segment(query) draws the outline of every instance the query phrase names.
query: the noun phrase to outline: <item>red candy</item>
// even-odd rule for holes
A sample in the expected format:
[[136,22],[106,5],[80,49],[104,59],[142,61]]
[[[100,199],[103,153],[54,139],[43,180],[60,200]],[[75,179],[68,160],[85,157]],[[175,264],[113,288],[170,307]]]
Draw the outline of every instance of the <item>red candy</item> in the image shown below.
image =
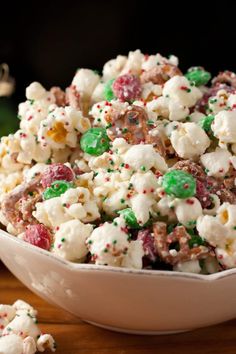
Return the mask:
[[44,172],[42,175],[41,182],[42,186],[45,188],[49,187],[52,183],[53,182],[57,180],[64,180],[69,182],[73,180],[74,178],[74,174],[72,170],[68,167],[65,165],[61,163],[54,163],[56,164],[51,164]]
[[33,245],[41,248],[47,250],[49,250],[51,245],[51,235],[49,231],[44,225],[40,224],[35,224],[37,225],[29,225],[26,230],[24,234],[24,241],[25,241]]
[[154,242],[154,237],[152,236],[150,231],[146,229],[147,230],[142,230],[138,232],[137,240],[139,240],[143,242],[143,250],[144,248],[145,255],[149,260],[153,262],[155,261],[157,257]]
[[203,208],[207,208],[211,206],[212,202],[209,190],[207,188],[206,184],[204,183],[198,179],[196,181],[196,197],[199,201],[201,204],[201,205]]
[[119,76],[114,82],[112,88],[115,96],[122,101],[132,101],[140,97],[141,93],[141,84],[140,80],[137,76],[129,74],[124,74],[126,75]]

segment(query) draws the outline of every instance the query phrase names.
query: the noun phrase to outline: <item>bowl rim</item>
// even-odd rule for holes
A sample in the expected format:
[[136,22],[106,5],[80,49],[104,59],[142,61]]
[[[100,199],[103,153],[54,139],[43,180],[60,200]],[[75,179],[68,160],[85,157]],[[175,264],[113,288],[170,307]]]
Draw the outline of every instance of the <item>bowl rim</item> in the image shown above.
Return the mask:
[[[38,253],[42,255],[50,258],[73,271],[77,270],[103,272],[116,273],[124,275],[130,274],[139,276],[166,277],[170,277],[186,279],[198,281],[203,281],[210,282],[218,280],[235,275],[236,275],[236,268],[221,271],[221,272],[206,275],[202,274],[162,270],[153,270],[141,269],[127,268],[99,265],[72,262],[64,259],[48,251],[30,244],[21,239],[16,237],[1,229],[0,230],[0,241],[1,238],[9,240],[34,253]],[[1,259],[1,253],[0,255],[0,261]]]

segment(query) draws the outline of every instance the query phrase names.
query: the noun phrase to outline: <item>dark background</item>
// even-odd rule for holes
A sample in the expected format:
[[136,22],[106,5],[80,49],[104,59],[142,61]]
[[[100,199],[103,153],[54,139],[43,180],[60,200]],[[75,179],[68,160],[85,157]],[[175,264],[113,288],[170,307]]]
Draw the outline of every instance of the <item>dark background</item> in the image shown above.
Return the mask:
[[31,82],[35,80],[39,81],[47,88],[53,85],[67,86],[71,81],[75,70],[79,67],[86,67],[94,69],[102,69],[103,63],[119,54],[126,54],[129,50],[140,49],[145,53],[154,53],[159,52],[164,55],[175,54],[180,58],[180,67],[184,72],[189,66],[198,65],[203,66],[214,74],[223,69],[236,70],[236,13],[232,2],[228,1],[218,2],[177,2],[167,1],[163,2],[157,1],[74,1],[67,0],[61,3],[54,1],[33,1],[26,3],[21,1],[16,4],[12,1],[0,2],[0,62],[7,62],[17,83],[16,91],[12,98],[15,105],[24,99],[25,87]]

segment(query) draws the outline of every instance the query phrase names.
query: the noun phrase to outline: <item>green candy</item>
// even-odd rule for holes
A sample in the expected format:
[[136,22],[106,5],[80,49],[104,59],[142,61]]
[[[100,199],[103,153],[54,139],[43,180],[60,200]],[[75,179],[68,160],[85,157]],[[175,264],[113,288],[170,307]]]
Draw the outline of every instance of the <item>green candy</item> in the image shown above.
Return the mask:
[[204,129],[204,131],[208,133],[212,133],[211,126],[211,125],[213,122],[215,118],[213,115],[209,115],[203,118],[199,121],[199,124],[202,129]]
[[105,83],[104,90],[104,96],[107,101],[110,101],[115,98],[115,96],[113,92],[112,86],[115,79],[112,79],[110,80]]
[[185,75],[189,81],[190,81],[196,85],[194,86],[197,86],[206,85],[211,78],[211,74],[203,69],[199,67],[192,67],[194,68],[190,68]]
[[138,223],[135,215],[131,208],[126,208],[128,209],[124,209],[118,212],[121,216],[122,215],[127,225],[132,228],[140,228],[140,225]]
[[110,141],[106,133],[106,129],[99,127],[95,127],[97,128],[92,128],[85,132],[82,136],[80,142],[81,149],[85,152],[91,155],[98,156],[102,154],[110,148]]
[[43,193],[43,199],[46,200],[53,198],[58,197],[62,194],[64,194],[67,190],[71,188],[75,188],[74,184],[73,183],[62,180],[57,180],[53,182],[50,187],[47,188]]
[[168,172],[163,176],[162,185],[165,191],[168,195],[171,195],[182,199],[191,197],[195,195],[196,191],[196,182],[193,176],[190,174],[184,171],[180,170],[172,170]]

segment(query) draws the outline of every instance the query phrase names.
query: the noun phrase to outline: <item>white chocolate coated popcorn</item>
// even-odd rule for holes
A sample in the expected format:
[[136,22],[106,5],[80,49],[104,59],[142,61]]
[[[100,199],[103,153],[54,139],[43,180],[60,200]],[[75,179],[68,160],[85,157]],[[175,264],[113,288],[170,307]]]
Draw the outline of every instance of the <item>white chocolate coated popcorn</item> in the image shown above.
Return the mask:
[[85,244],[86,239],[89,237],[93,229],[92,225],[88,224],[84,224],[78,220],[71,220],[61,224],[58,231],[56,231],[55,235],[54,250],[53,252],[63,258],[70,261],[77,261],[82,260],[88,254],[88,250]]
[[36,317],[37,311],[31,306],[25,302],[21,300],[17,300],[12,306],[8,305],[0,305],[0,316],[3,311],[3,316],[5,322],[1,321],[2,317],[1,315],[0,320],[0,324],[3,329],[0,333],[0,354],[35,354],[37,351],[44,352],[47,348],[54,352],[56,348],[55,342],[52,336],[48,334],[42,334],[37,324]]
[[57,108],[50,113],[45,120],[40,123],[39,135],[39,139],[42,145],[48,144],[51,148],[56,149],[62,149],[66,146],[73,148],[75,148],[77,143],[78,135],[79,133],[83,133],[90,128],[90,123],[88,118],[83,117],[82,113],[76,110],[71,107],[67,107],[63,108]]
[[120,266],[121,262],[128,250],[129,246],[128,235],[118,223],[117,225],[116,218],[112,224],[107,222],[101,226],[95,228],[91,235],[86,242],[89,249],[94,259],[96,264],[116,266]]
[[141,269],[142,267],[142,259],[144,255],[143,244],[142,246],[142,241],[131,241],[129,247],[127,254],[123,259],[121,265],[123,267],[128,268]]
[[161,171],[166,171],[167,167],[165,160],[159,153],[155,151],[152,145],[142,144],[138,145],[134,145],[129,148],[124,157],[124,162],[130,165],[133,169],[137,171],[144,167],[144,170],[148,170],[152,168],[153,167]]
[[73,79],[72,84],[76,87],[77,91],[81,93],[83,95],[88,96],[92,95],[92,94],[100,79],[99,75],[94,72],[93,70],[87,69],[79,69]]
[[41,223],[45,225],[53,228],[57,227],[62,224],[69,220],[78,219],[84,222],[88,222],[96,220],[100,216],[98,208],[96,203],[91,197],[89,190],[86,188],[80,187],[72,188],[68,190],[63,194],[59,197],[52,198],[36,204],[36,209],[33,213],[34,217]]
[[125,65],[127,61],[127,57],[126,56],[118,55],[116,59],[112,59],[110,60],[106,63],[105,64],[103,68],[103,80],[105,81],[113,79],[117,77],[121,72]]
[[179,156],[186,159],[191,158],[195,158],[203,154],[210,144],[210,140],[204,130],[195,123],[183,123],[177,127],[177,129],[172,131],[170,139],[173,147]]
[[183,76],[174,76],[174,77],[167,81],[164,86],[163,91],[163,96],[168,97],[174,100],[175,100],[184,106],[189,107],[191,107],[196,104],[197,101],[202,97],[202,93],[201,92],[197,87],[193,86],[191,86],[189,81]]
[[[193,221],[197,221],[198,217],[202,215],[202,208],[200,202],[195,198],[190,198],[186,199],[176,199],[173,204],[175,207],[175,211],[178,221],[188,228],[191,228],[192,222]],[[195,226],[194,224],[193,227]]]
[[208,170],[207,174],[210,176],[219,177],[224,177],[227,173],[230,167],[230,162],[231,154],[228,150],[219,148],[215,148],[217,149],[213,152],[208,153],[204,154],[200,157],[200,160],[204,167]]
[[221,111],[216,115],[211,127],[215,136],[221,141],[219,142],[228,143],[236,143],[236,111],[228,111],[222,110],[224,111]]

